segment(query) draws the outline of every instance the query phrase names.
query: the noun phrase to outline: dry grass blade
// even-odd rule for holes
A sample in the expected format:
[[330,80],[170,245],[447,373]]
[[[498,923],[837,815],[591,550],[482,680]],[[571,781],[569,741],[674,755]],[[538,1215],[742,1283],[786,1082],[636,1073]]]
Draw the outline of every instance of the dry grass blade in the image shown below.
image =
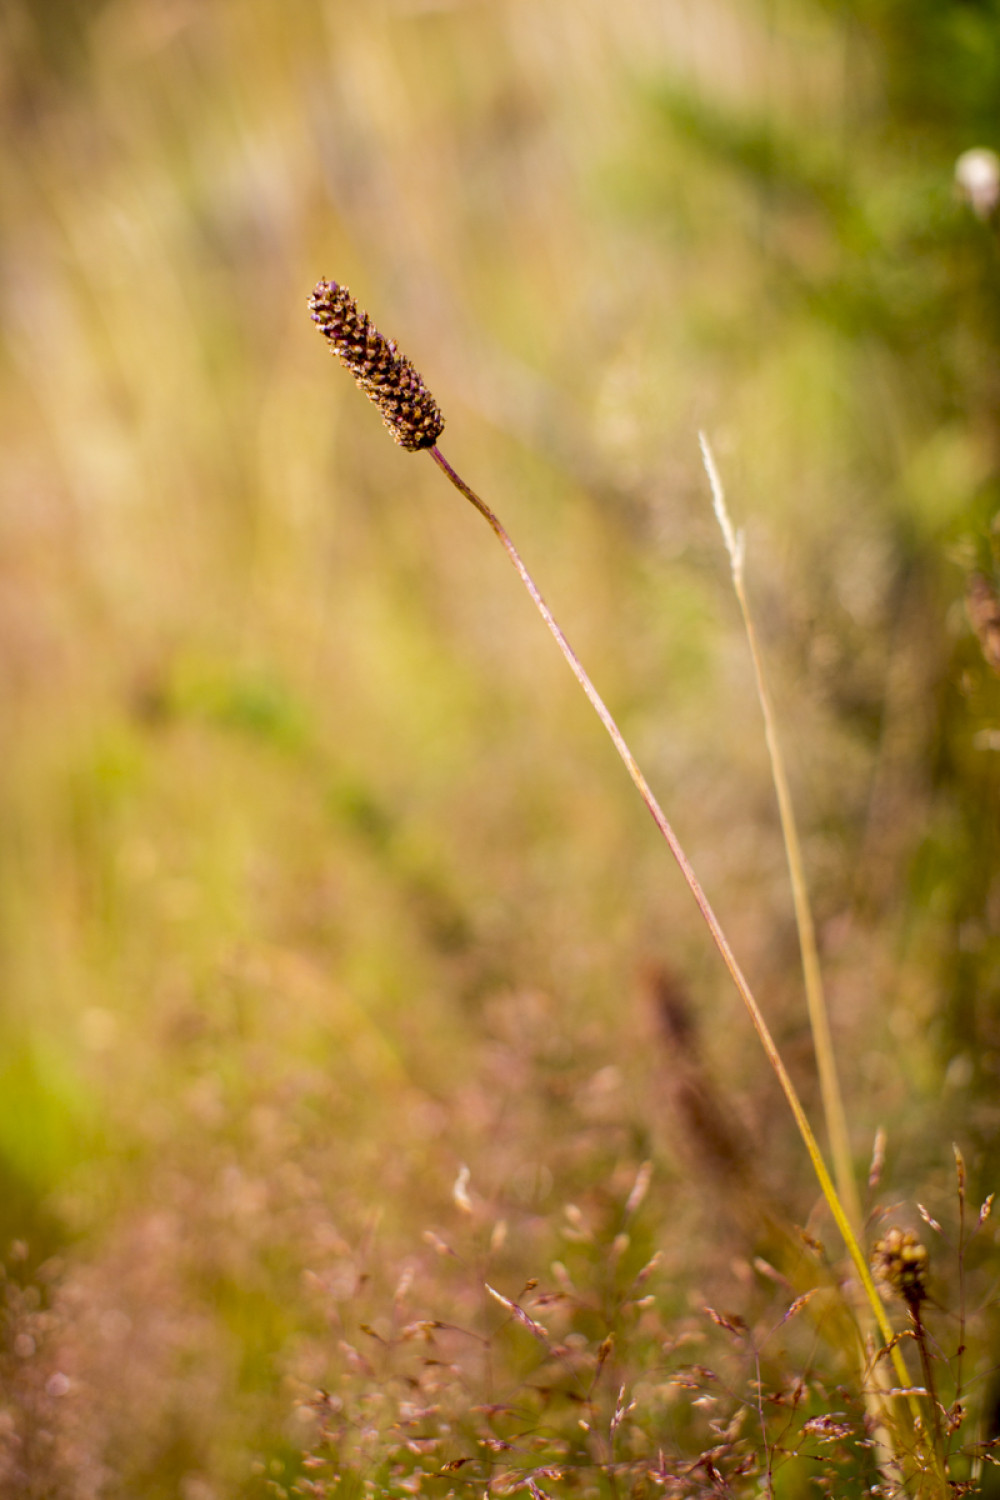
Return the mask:
[[781,822],[792,889],[810,1023],[820,1080],[824,1112],[838,1192],[856,1231],[861,1225],[861,1211],[854,1174],[843,1098],[837,1070],[802,853],[782,748],[745,585],[745,537],[733,528],[717,466],[706,436],[701,432],[699,440],[715,510],[730,561],[734,589],[740,609],[752,661]]
[[[868,1304],[884,1340],[891,1344],[891,1334],[882,1304],[864,1266],[858,1242],[862,1221],[861,1208],[853,1166],[845,1109],[837,1069],[802,852],[781,743],[745,584],[745,538],[732,526],[719,473],[706,435],[700,432],[699,441],[714,508],[729,558],[734,591],[739,605],[752,662],[784,841],[801,955],[808,1012],[839,1199],[844,1209],[844,1223],[837,1222],[859,1274]],[[883,1453],[882,1470],[888,1475],[896,1473],[894,1445],[880,1396],[872,1392],[867,1399]],[[881,1174],[883,1144],[877,1139],[869,1176],[870,1185]],[[907,1377],[899,1350],[892,1346],[897,1377],[903,1383]],[[871,1325],[862,1302],[857,1309],[865,1342]],[[910,1406],[915,1427],[920,1422],[917,1410]],[[933,1468],[941,1469],[939,1456],[935,1450]]]

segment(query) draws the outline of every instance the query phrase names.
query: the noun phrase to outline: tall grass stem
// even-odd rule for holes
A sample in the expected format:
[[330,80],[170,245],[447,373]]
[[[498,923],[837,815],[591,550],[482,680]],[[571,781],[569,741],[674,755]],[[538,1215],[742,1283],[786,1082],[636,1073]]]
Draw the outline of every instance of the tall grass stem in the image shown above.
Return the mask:
[[837,1068],[800,841],[777,724],[745,586],[743,533],[734,531],[728,512],[723,486],[706,436],[699,432],[699,442],[716,512],[730,561],[733,587],[739,605],[752,663],[787,858],[808,1011],[820,1082],[821,1096],[837,1190],[856,1232],[862,1228],[862,1213],[850,1147],[845,1108]]
[[[789,1106],[823,1194],[868,1300],[909,1410],[918,1442],[922,1445],[924,1429],[919,1400],[911,1388],[910,1376],[857,1236],[828,1169],[797,1092],[749,984],[738,963],[722,927],[678,839],[616,723],[551,612],[504,526],[486,502],[458,475],[436,445],[427,450],[446,477],[487,522],[506,551],[523,584],[574,675],[605,728],[683,876],[736,987]],[[938,1452],[924,1454],[923,1475],[932,1481],[933,1493],[943,1496],[949,1492]]]
[[[763,666],[763,659],[745,585],[745,533],[733,529],[719,472],[706,434],[699,432],[699,443],[716,515],[730,562],[732,582],[749,648],[786,853],[810,1025],[820,1082],[821,1097],[838,1193],[857,1236],[862,1232],[863,1220],[834,1048],[798,829],[776,717]],[[870,1367],[875,1389],[865,1388],[865,1400],[878,1444],[880,1470],[888,1478],[898,1479],[899,1473],[891,1429],[885,1418],[885,1398],[891,1382],[880,1360]],[[866,1349],[873,1327],[871,1311],[863,1297],[853,1299],[864,1343],[859,1352],[863,1381],[869,1365]]]

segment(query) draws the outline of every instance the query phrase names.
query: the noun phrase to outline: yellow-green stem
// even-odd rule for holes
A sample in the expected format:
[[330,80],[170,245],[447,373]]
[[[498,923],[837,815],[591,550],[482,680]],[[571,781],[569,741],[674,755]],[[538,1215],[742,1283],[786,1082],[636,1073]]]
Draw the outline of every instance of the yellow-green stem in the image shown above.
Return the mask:
[[[782,748],[745,585],[745,552],[743,532],[735,532],[727,507],[723,486],[708,439],[700,432],[699,440],[715,512],[730,561],[732,580],[750,652],[786,852],[803,970],[808,1013],[820,1080],[822,1102],[838,1192],[856,1236],[862,1232],[861,1206],[851,1157],[846,1118],[838,1076],[804,866]],[[892,1432],[884,1419],[884,1393],[890,1382],[880,1363],[871,1372],[876,1388],[865,1393],[866,1408],[872,1416],[882,1471],[889,1478],[899,1477],[899,1469]],[[863,1342],[859,1354],[863,1382],[867,1376],[867,1347],[872,1326],[871,1313],[865,1298],[853,1298]]]
[[[505,549],[522,582],[578,682],[599,717],[681,871],[718,950],[743,1001],[770,1064],[785,1095],[821,1189],[858,1276],[891,1359],[918,1433],[922,1427],[919,1399],[909,1390],[910,1378],[860,1245],[829,1173],[804,1110],[761,1011],[716,916],[677,837],[653,793],[617,725],[541,595],[505,528],[487,504],[463,481],[436,446],[427,450],[450,481],[486,520]],[[936,1452],[928,1455],[942,1494],[948,1490]]]
[[786,852],[801,955],[808,1013],[817,1062],[824,1115],[838,1193],[856,1232],[861,1230],[861,1208],[852,1161],[842,1092],[840,1088],[803,861],[785,763],[745,586],[742,536],[735,533],[729,518],[723,488],[709,443],[703,433],[698,435],[715,509],[730,560],[732,580],[750,652]]

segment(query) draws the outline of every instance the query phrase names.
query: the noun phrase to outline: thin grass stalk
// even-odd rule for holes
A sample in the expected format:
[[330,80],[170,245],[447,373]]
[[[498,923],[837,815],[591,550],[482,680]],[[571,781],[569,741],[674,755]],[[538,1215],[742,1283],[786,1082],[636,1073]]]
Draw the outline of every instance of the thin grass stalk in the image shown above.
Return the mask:
[[[495,513],[458,475],[436,445],[429,453],[452,483],[481,514],[502,543],[523,584],[572,671],[605,728],[682,873],[712,937],[746,1007],[765,1052],[783,1090],[838,1228],[851,1252],[863,1284],[871,1285],[870,1297],[887,1344],[894,1335],[854,1235],[796,1091],[747,979],[743,974],[720,923],[676,835],[616,723],[548,607],[510,537]],[[905,1384],[905,1366],[899,1372]]]
[[838,1194],[857,1233],[862,1227],[862,1212],[852,1160],[846,1116],[835,1057],[803,859],[784,758],[744,580],[744,541],[742,533],[735,532],[728,514],[723,487],[708,440],[702,432],[699,441],[716,513],[730,560],[732,580],[750,652],[786,852],[810,1024],[819,1077],[822,1103]]
[[[860,1244],[832,1179],[800,1099],[749,984],[738,963],[722,927],[678,839],[616,723],[551,612],[504,526],[486,502],[459,476],[435,444],[428,452],[450,481],[488,523],[506,551],[523,584],[574,675],[605,728],[638,791],[675,860],[740,995],[769,1062],[785,1096],[824,1197],[853,1264],[891,1360],[919,1441],[923,1433],[920,1402],[911,1389],[911,1379]],[[941,1496],[949,1491],[938,1454],[933,1449],[924,1456]]]
[[485,519],[505,549],[532,600],[584,692],[604,726],[681,871],[748,1012],[772,1068],[785,1095],[823,1193],[857,1273],[890,1356],[913,1421],[922,1476],[933,1481],[935,1492],[943,1496],[949,1489],[937,1449],[924,1454],[920,1405],[910,1387],[909,1375],[850,1220],[828,1170],[800,1100],[749,985],[736,960],[724,932],[678,840],[614,720],[551,613],[504,527],[491,509],[451,467],[436,444],[445,422],[436,402],[412,364],[384,337],[344,286],[324,279],[318,283],[310,299],[310,313],[331,349],[379,411],[395,442],[408,451],[428,450],[448,479]]
[[[856,1234],[860,1235],[864,1223],[850,1149],[846,1117],[833,1044],[802,852],[781,742],[745,584],[745,536],[732,525],[719,472],[707,436],[699,432],[699,442],[716,514],[730,563],[732,581],[751,658],[788,866],[810,1024],[820,1081],[822,1102],[837,1189]],[[866,1407],[875,1425],[881,1471],[888,1477],[899,1478],[899,1467],[883,1404],[890,1382],[880,1361],[870,1371],[878,1389],[865,1392]],[[863,1384],[868,1371],[867,1344],[874,1326],[869,1309],[863,1298],[854,1300],[864,1345],[859,1352]]]

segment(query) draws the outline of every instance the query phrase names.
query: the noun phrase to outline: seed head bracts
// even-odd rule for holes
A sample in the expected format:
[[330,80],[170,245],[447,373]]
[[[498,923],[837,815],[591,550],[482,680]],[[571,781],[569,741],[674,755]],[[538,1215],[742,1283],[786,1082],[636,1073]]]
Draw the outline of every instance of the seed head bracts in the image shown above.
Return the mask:
[[311,316],[342,363],[351,372],[361,389],[378,408],[385,424],[398,444],[409,452],[434,447],[444,427],[444,421],[438,406],[411,362],[397,351],[395,342],[384,337],[345,287],[324,279],[318,283],[310,299]]

